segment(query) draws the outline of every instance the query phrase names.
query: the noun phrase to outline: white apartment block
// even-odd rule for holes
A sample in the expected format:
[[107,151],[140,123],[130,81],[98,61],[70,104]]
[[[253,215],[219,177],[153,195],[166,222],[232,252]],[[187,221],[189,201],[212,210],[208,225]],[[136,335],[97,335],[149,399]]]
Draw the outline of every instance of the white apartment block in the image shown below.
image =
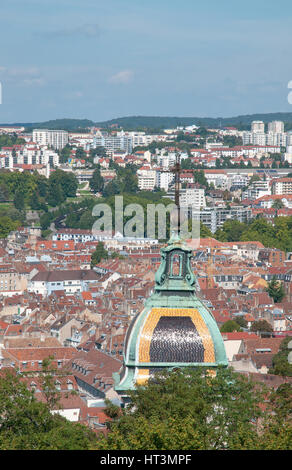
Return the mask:
[[249,177],[248,175],[239,173],[237,174],[228,176],[228,187],[229,189],[232,188],[240,189],[247,186],[248,185]]
[[169,188],[174,179],[174,173],[169,172],[165,171],[160,171],[158,170],[156,174],[156,185],[161,189],[166,191],[167,192]]
[[133,145],[133,139],[131,136],[127,135],[123,132],[121,132],[114,136],[103,135],[100,131],[94,137],[92,146],[93,148],[100,147],[104,147],[106,150],[108,155],[112,155],[114,151],[119,150],[125,150],[129,155],[132,151]]
[[290,131],[286,133],[286,144],[287,148],[290,147],[292,147],[292,132]]
[[156,185],[156,171],[154,170],[148,169],[144,167],[141,167],[137,172],[138,182],[138,186],[140,190],[148,190],[150,191],[154,189]]
[[287,135],[284,133],[266,133],[252,132],[244,131],[242,135],[243,143],[243,145],[253,145],[264,146],[268,145],[273,146],[286,146],[287,140]]
[[254,133],[264,133],[265,131],[265,125],[263,121],[253,121],[251,124],[251,132]]
[[[166,169],[169,169],[175,165],[176,161],[176,153],[174,152],[166,152],[165,150],[161,150],[159,154],[158,152],[157,159],[157,164],[162,167]],[[181,152],[179,155],[179,160],[181,164],[182,160],[187,159],[189,155],[185,152]]]
[[274,195],[282,195],[280,194],[287,195],[292,195],[292,178],[280,178],[272,180],[271,185],[271,193]]
[[259,198],[264,196],[271,195],[271,193],[270,180],[266,180],[254,181],[247,189],[247,190],[243,192],[242,197],[242,199],[246,199],[255,200]]
[[243,145],[261,145],[259,146],[269,145],[286,146],[287,142],[287,135],[284,131],[284,123],[281,121],[273,121],[268,124],[268,131],[269,132],[265,133],[265,126],[264,122],[260,121],[253,121],[251,125],[251,132],[245,131],[242,133]]
[[35,143],[46,146],[50,146],[56,149],[61,149],[65,147],[68,143],[69,135],[67,131],[61,130],[36,129],[33,130],[32,138]]
[[[147,146],[156,141],[165,141],[169,140],[169,136],[162,134],[147,134],[144,132],[125,132],[124,134],[132,139],[132,144],[133,148],[139,146]],[[117,134],[118,138],[121,134],[121,132],[118,132]]]
[[212,170],[210,171],[206,170],[205,172],[205,176],[209,184],[213,183],[214,187],[217,189],[226,189],[228,185],[228,177],[226,173],[224,171],[220,170]]
[[279,134],[284,133],[284,122],[280,121],[273,121],[268,124],[268,133],[272,133]]
[[19,165],[42,165],[50,167],[59,167],[59,155],[54,151],[47,148],[48,147],[26,145],[22,147],[14,152],[11,150],[7,150],[3,151],[3,155],[0,155],[0,168],[4,168],[12,170]]
[[186,189],[182,189],[181,191],[180,200],[180,204],[182,207],[186,207],[191,206],[195,208],[205,208],[206,206],[205,191],[203,188],[188,188]]

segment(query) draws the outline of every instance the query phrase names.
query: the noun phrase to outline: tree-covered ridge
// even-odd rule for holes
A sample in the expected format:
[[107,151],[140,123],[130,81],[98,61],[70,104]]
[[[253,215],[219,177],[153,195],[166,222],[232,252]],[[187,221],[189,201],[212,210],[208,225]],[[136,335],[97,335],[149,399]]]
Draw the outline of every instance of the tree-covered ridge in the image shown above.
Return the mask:
[[95,125],[93,121],[86,119],[76,119],[65,118],[61,119],[50,120],[44,122],[28,123],[21,123],[5,124],[1,124],[0,126],[7,126],[11,127],[15,126],[24,127],[30,130],[36,128],[45,129],[68,130],[77,131],[82,130]]
[[288,124],[290,124],[289,129],[291,128],[292,118],[292,113],[267,113],[265,114],[241,115],[233,117],[219,117],[215,118],[207,117],[182,117],[160,116],[136,116],[122,117],[101,122],[96,123],[97,126],[107,128],[113,125],[117,125],[124,128],[130,129],[147,128],[158,129],[175,128],[178,126],[188,126],[192,125],[212,127],[216,128],[228,126],[238,126],[249,129],[252,121],[256,120],[260,120],[266,123],[276,120],[280,120]]
[[[116,126],[128,129],[157,129],[175,128],[178,126],[187,126],[192,125],[213,127],[216,128],[230,126],[239,126],[240,128],[249,129],[251,122],[255,120],[260,120],[266,123],[270,122],[274,120],[279,120],[285,122],[287,131],[292,128],[292,113],[284,112],[278,113],[262,113],[247,115],[241,115],[233,117],[218,117],[214,118],[208,117],[195,117],[161,116],[135,116],[119,117],[111,120],[95,122],[87,119],[75,119],[65,118],[36,123],[13,123],[8,126],[23,126],[27,128],[37,128],[60,129],[77,131],[83,129],[95,126],[105,128],[109,128]],[[8,124],[0,124],[4,126]]]

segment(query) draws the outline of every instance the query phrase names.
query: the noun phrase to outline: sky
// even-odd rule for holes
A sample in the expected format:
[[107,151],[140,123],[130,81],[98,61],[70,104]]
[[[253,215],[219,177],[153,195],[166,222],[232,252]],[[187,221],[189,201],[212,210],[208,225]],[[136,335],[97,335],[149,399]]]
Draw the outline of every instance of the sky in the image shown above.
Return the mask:
[[292,105],[288,101],[288,83],[292,81],[292,0],[245,0],[240,2],[231,0],[85,0],[0,0],[0,80],[2,88],[2,102],[0,106],[0,123],[45,121],[50,119],[67,118],[90,119],[96,122],[130,115],[165,116],[228,117],[244,114],[278,112],[292,112]]

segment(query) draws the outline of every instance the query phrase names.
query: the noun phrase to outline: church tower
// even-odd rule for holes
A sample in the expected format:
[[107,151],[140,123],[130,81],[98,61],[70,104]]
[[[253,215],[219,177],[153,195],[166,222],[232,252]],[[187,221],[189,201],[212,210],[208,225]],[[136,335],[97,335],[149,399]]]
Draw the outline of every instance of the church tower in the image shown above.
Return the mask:
[[127,396],[127,390],[133,390],[136,384],[144,384],[157,370],[170,369],[181,367],[203,367],[214,372],[218,366],[227,366],[228,364],[223,340],[215,320],[211,312],[196,295],[197,282],[191,268],[192,249],[187,246],[176,233],[170,240],[167,247],[161,249],[162,262],[155,276],[155,291],[147,300],[144,309],[132,320],[126,336],[123,365],[119,373],[114,374],[115,384],[115,390],[121,395]]

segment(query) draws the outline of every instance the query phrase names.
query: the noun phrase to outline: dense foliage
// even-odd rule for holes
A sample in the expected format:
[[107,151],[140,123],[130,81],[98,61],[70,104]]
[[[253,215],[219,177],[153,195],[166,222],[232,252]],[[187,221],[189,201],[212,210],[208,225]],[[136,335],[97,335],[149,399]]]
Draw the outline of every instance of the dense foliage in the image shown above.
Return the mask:
[[55,391],[55,379],[49,366],[45,372],[42,381],[46,399],[44,403],[37,400],[34,391],[28,390],[25,380],[25,374],[17,374],[13,371],[2,371],[0,377],[0,450],[84,450],[88,449],[109,450],[249,450],[292,449],[292,401],[291,384],[284,384],[275,391],[269,391],[262,384],[257,384],[244,375],[235,373],[230,369],[219,369],[216,376],[202,370],[177,369],[171,372],[158,373],[146,386],[138,386],[136,390],[128,393],[132,403],[122,410],[108,401],[107,414],[109,418],[107,425],[109,431],[106,436],[98,437],[88,428],[78,423],[70,422],[58,414],[52,414],[51,409],[58,409],[59,392]]
[[263,217],[255,218],[249,223],[245,223],[234,220],[228,220],[224,223],[223,228],[216,231],[213,237],[220,241],[226,241],[230,242],[237,241],[259,241],[266,247],[277,248],[286,251],[292,251],[292,217],[275,217],[272,223]]
[[82,450],[89,449],[96,440],[95,434],[88,428],[78,423],[73,423],[60,416],[59,414],[52,414],[48,404],[37,401],[33,391],[29,391],[25,383],[22,382],[19,376],[12,372],[2,372],[0,378],[0,450]]
[[16,134],[12,135],[7,135],[4,134],[0,135],[0,149],[3,147],[10,147],[14,145],[19,145],[25,143],[25,141],[21,138],[19,138]]
[[[113,450],[147,450],[194,450],[277,449],[292,449],[291,404],[291,384],[290,386],[290,403],[287,392],[283,396],[273,392],[270,400],[270,393],[260,384],[256,384],[245,376],[235,373],[230,369],[220,369],[215,377],[200,370],[176,370],[171,373],[160,373],[144,387],[139,386],[136,391],[130,393],[131,403],[120,416],[116,412],[116,419],[110,423],[110,433],[98,442],[98,449]],[[275,415],[269,413],[274,405]],[[112,408],[110,415],[114,416]],[[265,402],[265,409],[261,406]]]
[[13,200],[16,208],[22,210],[27,206],[35,209],[44,207],[47,201],[52,206],[58,205],[65,201],[67,197],[75,197],[78,184],[75,175],[70,172],[65,172],[58,169],[52,173],[48,179],[44,176],[40,175],[36,172],[32,174],[28,172],[11,172],[7,170],[0,171],[0,194],[6,195],[6,200]]
[[238,331],[241,331],[241,328],[239,324],[234,320],[227,320],[222,326],[220,330],[222,334],[223,333]]
[[279,351],[273,358],[273,363],[272,367],[269,372],[269,373],[282,376],[287,376],[292,377],[292,365],[288,361],[288,356],[290,352],[291,354],[292,349],[289,343],[291,343],[292,342],[292,338],[290,337],[286,337],[282,342],[280,346]]
[[270,297],[273,298],[274,302],[277,303],[281,302],[285,296],[285,290],[283,285],[280,281],[276,280],[276,279],[275,275],[270,282],[268,284],[267,291]]

